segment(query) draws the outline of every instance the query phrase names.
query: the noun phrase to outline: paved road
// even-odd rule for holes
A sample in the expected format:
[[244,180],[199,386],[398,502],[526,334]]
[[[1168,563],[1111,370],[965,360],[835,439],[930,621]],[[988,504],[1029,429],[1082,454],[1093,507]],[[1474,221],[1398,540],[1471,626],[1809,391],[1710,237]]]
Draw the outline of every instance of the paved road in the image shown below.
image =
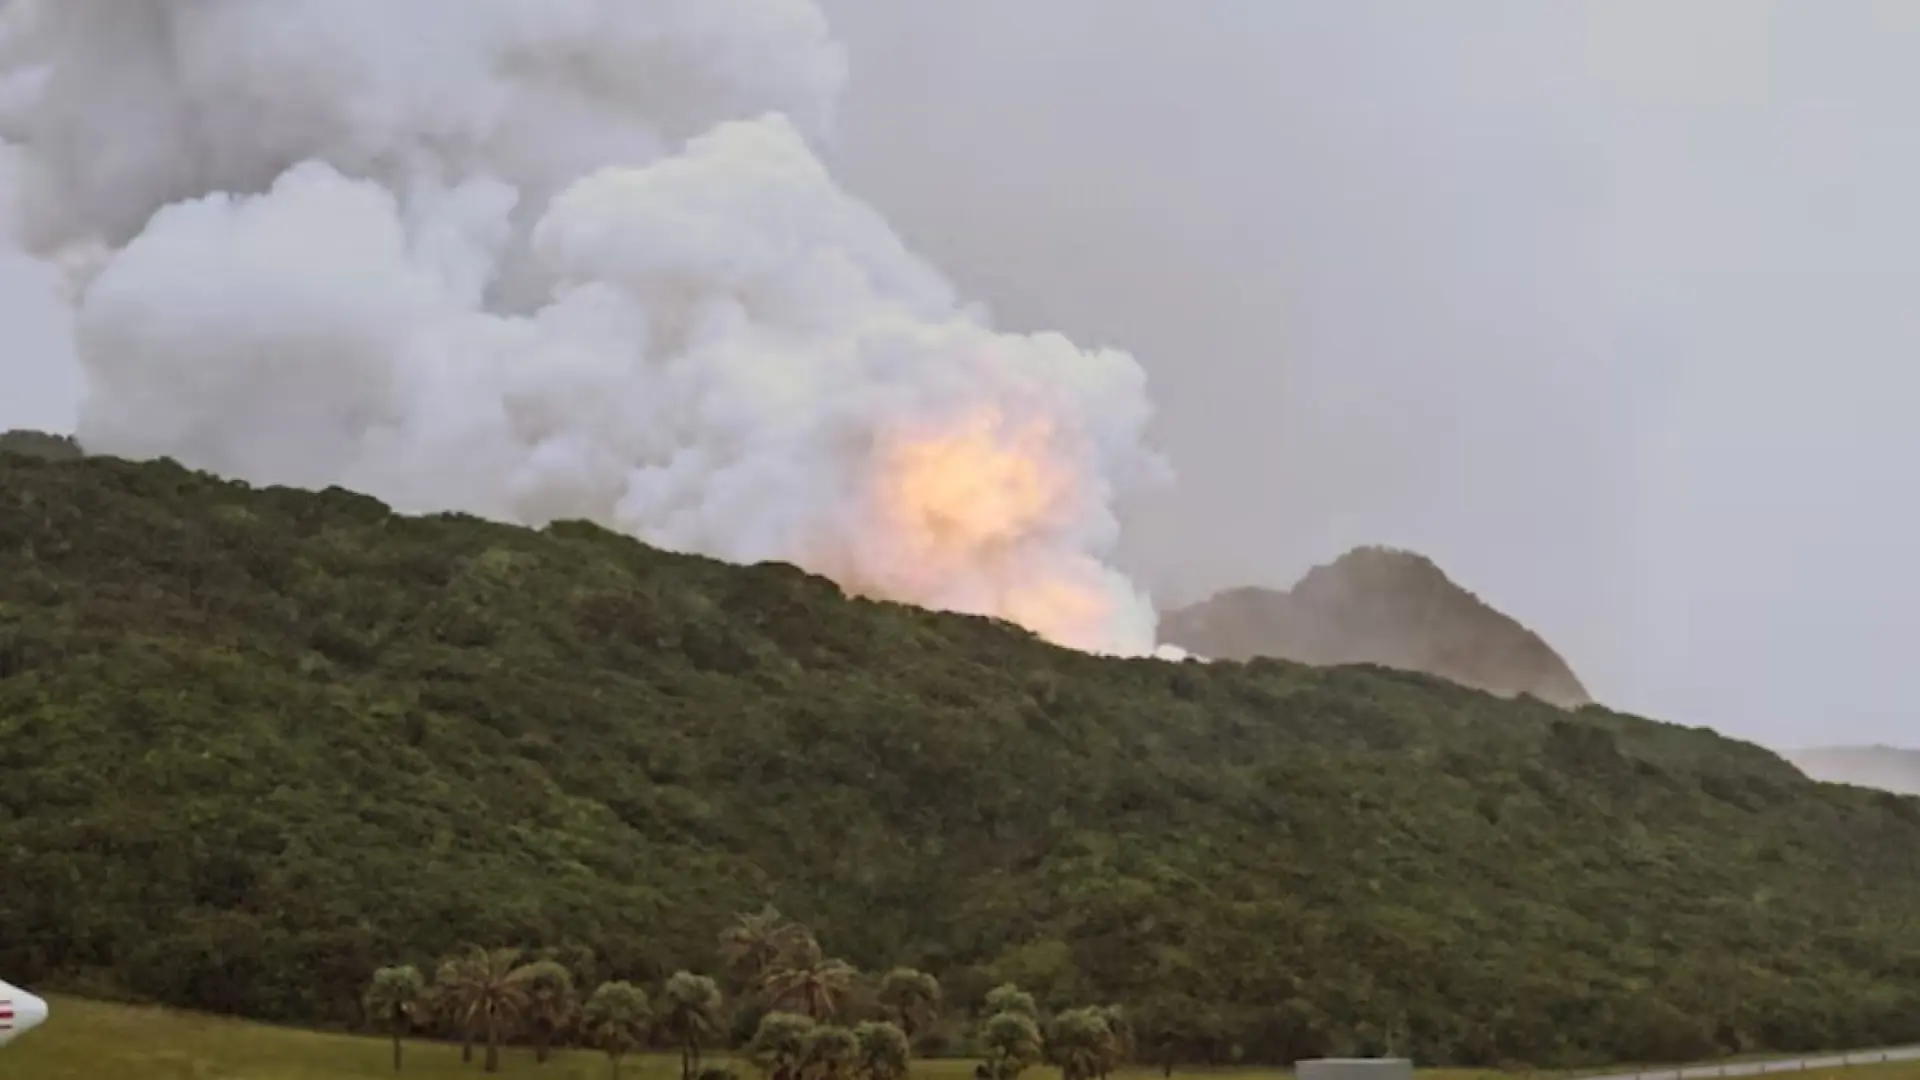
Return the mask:
[[1814,1055],[1805,1057],[1669,1068],[1582,1077],[1582,1080],[1706,1080],[1710,1078],[1752,1076],[1782,1072],[1837,1068],[1887,1062],[1920,1060],[1920,1045],[1894,1048]]

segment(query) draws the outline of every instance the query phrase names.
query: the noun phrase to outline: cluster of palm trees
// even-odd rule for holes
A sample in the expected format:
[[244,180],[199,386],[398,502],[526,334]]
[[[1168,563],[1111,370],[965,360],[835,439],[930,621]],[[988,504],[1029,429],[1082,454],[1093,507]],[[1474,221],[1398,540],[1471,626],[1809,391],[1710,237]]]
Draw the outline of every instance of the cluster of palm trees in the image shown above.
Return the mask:
[[[658,1040],[679,1048],[682,1080],[732,1080],[730,1069],[703,1066],[702,1050],[721,1025],[723,996],[714,978],[681,970],[670,976],[654,995],[627,981],[607,981],[581,999],[569,968],[549,957],[529,957],[518,949],[476,949],[440,962],[431,982],[412,964],[383,968],[373,974],[364,1002],[368,1018],[392,1036],[394,1069],[402,1069],[404,1037],[416,1029],[433,1025],[462,1039],[463,1060],[471,1063],[476,1044],[484,1048],[484,1071],[498,1072],[502,1045],[510,1039],[531,1045],[538,1061],[546,1062],[554,1045],[575,1042],[607,1053],[616,1080],[624,1057]],[[740,917],[720,935],[719,958],[727,973],[766,1007],[744,1056],[770,1080],[906,1080],[915,1038],[939,1017],[942,990],[934,976],[909,968],[896,968],[880,979],[874,999],[883,1017],[843,1023],[860,972],[842,960],[826,956],[812,932],[770,907]],[[1117,1007],[1098,1007],[1064,1011],[1043,1027],[1033,996],[1006,984],[990,992],[976,1037],[984,1060],[976,1071],[979,1080],[1012,1080],[1042,1060],[1057,1064],[1066,1080],[1104,1080],[1131,1052],[1127,1027]]]
[[977,1080],[1013,1080],[1028,1068],[1042,1061],[1057,1065],[1064,1080],[1106,1080],[1132,1053],[1132,1034],[1118,1006],[1083,1007],[1059,1013],[1043,1029],[1034,996],[1011,984],[1004,984],[987,993],[985,1018],[977,1038],[983,1057],[975,1072]]
[[394,1070],[403,1068],[403,1038],[414,1029],[436,1023],[461,1037],[463,1061],[471,1062],[476,1041],[484,1045],[484,1070],[498,1072],[503,1041],[523,1037],[532,1044],[538,1061],[546,1063],[555,1044],[574,1037],[609,1054],[617,1078],[622,1057],[646,1045],[656,1031],[672,1039],[683,1051],[683,1080],[693,1080],[699,1073],[699,1049],[717,1020],[722,997],[713,979],[681,971],[667,981],[656,1004],[643,989],[623,980],[603,983],[581,1001],[571,971],[551,958],[526,959],[519,949],[477,949],[441,962],[431,983],[412,964],[376,970],[363,1001],[368,1017],[387,1029],[392,1039]]

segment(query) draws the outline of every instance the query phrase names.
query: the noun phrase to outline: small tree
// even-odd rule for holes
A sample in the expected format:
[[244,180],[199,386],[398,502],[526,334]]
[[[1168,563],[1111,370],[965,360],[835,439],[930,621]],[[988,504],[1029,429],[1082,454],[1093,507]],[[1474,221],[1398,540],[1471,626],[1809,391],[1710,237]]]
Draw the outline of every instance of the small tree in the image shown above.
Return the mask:
[[747,1048],[747,1057],[770,1080],[800,1080],[808,1063],[813,1033],[817,1026],[811,1018],[796,1013],[770,1012],[762,1018]]
[[735,922],[720,933],[719,952],[724,972],[735,977],[743,988],[755,987],[793,951],[812,938],[805,928],[787,919],[770,903],[757,912],[736,915]]
[[486,1049],[484,1072],[499,1072],[501,1038],[524,1017],[528,1002],[526,983],[514,977],[521,966],[519,949],[475,949],[466,955],[443,963],[438,973],[437,988],[444,1011],[462,1031],[467,1061],[475,1036],[482,1038]]
[[780,960],[779,965],[765,975],[765,988],[770,1004],[777,1008],[787,1007],[816,1021],[824,1021],[834,1016],[843,1000],[851,990],[858,971],[844,961],[822,957],[818,944],[808,938]]
[[708,977],[681,971],[675,973],[667,982],[663,992],[664,1012],[662,1023],[665,1030],[677,1043],[681,1052],[682,1080],[694,1080],[701,1064],[701,1040],[716,1028],[722,1001],[721,994],[715,981]]
[[1019,1074],[1039,1061],[1042,1054],[1042,1040],[1036,1021],[1031,1015],[1018,1011],[1004,1011],[991,1016],[983,1026],[980,1037],[985,1057],[975,1073],[983,1080],[1014,1080]]
[[938,1016],[941,1002],[941,986],[932,975],[910,968],[894,968],[884,976],[878,994],[879,1000],[888,1010],[910,1042],[923,1030],[924,1026]]
[[403,1039],[423,1012],[429,998],[427,986],[421,972],[412,965],[379,968],[374,974],[364,997],[364,1006],[369,1019],[383,1024],[391,1034],[393,1068],[397,1073],[402,1069]]
[[1117,1010],[1097,1007],[1073,1010],[1059,1015],[1050,1026],[1046,1042],[1046,1058],[1061,1069],[1062,1080],[1098,1080],[1108,1075],[1125,1060],[1125,1048]]
[[1105,1024],[1108,1030],[1108,1037],[1101,1043],[1101,1051],[1096,1060],[1097,1077],[1104,1080],[1133,1058],[1135,1050],[1135,1033],[1127,1013],[1118,1005],[1096,1006],[1092,1010]]
[[821,1024],[814,1027],[807,1040],[805,1053],[804,1074],[811,1080],[843,1080],[858,1068],[860,1057],[860,1046],[855,1034],[842,1026]]
[[531,1030],[537,1062],[544,1064],[549,1060],[553,1041],[574,1018],[578,1003],[572,974],[566,967],[550,959],[542,959],[520,966],[512,972],[510,979],[520,990],[524,998],[522,1011]]
[[437,968],[432,988],[432,1007],[443,1028],[459,1035],[461,1043],[461,1059],[463,1064],[471,1064],[476,1029],[466,1013],[467,1002],[461,989],[466,956],[457,956],[443,960]]
[[890,1022],[866,1022],[857,1026],[853,1033],[858,1046],[858,1059],[854,1070],[861,1080],[907,1080],[911,1058],[909,1038],[901,1028]]
[[1022,990],[1016,984],[1004,983],[989,991],[985,998],[986,1012],[990,1016],[1006,1013],[1022,1015],[1034,1020],[1038,1020],[1038,1010],[1033,995]]
[[1221,1037],[1221,1024],[1217,1012],[1184,994],[1167,993],[1150,1000],[1133,1017],[1128,1026],[1129,1036],[1138,1052],[1159,1067],[1164,1077],[1171,1077],[1177,1064],[1183,1061],[1210,1061],[1215,1057]]
[[651,1016],[649,1001],[644,991],[628,982],[607,982],[598,987],[587,1000],[582,1010],[582,1022],[586,1039],[609,1056],[613,1079],[619,1080],[622,1058],[644,1044]]

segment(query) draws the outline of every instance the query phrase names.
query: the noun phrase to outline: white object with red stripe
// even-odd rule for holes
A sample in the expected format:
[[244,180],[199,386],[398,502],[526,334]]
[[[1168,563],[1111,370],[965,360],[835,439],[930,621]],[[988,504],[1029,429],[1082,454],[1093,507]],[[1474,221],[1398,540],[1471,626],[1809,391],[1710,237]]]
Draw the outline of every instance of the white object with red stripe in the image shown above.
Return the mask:
[[41,1025],[48,1018],[49,1008],[45,1000],[0,980],[0,1046],[4,1046],[19,1036]]

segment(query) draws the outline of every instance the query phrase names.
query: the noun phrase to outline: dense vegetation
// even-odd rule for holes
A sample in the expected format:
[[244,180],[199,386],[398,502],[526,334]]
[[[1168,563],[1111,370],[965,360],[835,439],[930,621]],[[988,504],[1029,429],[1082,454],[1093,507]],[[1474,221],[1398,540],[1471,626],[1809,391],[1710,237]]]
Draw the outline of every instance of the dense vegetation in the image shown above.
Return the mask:
[[[914,967],[941,980],[951,1023],[923,1051],[970,1050],[991,988],[1017,982],[1049,1013],[1089,1003],[1120,1003],[1138,1039],[1183,1060],[1279,1060],[1396,1046],[1429,1063],[1693,1058],[1719,1049],[1790,1049],[1920,1039],[1920,803],[1807,780],[1773,754],[1699,730],[1486,695],[1429,677],[1376,669],[1108,660],[1051,648],[1004,624],[843,598],[830,584],[785,566],[739,567],[661,552],[585,524],[531,531],[456,517],[405,518],[346,491],[253,490],[163,463],[0,457],[0,972],[27,984],[305,1023],[369,1025],[361,1004],[372,971],[486,944],[559,957],[583,987],[610,980],[648,987],[713,964],[715,928],[769,901],[806,923],[860,970]],[[725,1034],[744,1045],[757,1016]]]
[[1160,638],[1200,656],[1237,660],[1266,656],[1322,665],[1366,663],[1438,675],[1460,684],[1507,696],[1524,693],[1558,705],[1578,708],[1592,700],[1565,660],[1538,635],[1451,580],[1434,562],[1416,553],[1364,546],[1311,570],[1288,591],[1239,587],[1163,615]]

